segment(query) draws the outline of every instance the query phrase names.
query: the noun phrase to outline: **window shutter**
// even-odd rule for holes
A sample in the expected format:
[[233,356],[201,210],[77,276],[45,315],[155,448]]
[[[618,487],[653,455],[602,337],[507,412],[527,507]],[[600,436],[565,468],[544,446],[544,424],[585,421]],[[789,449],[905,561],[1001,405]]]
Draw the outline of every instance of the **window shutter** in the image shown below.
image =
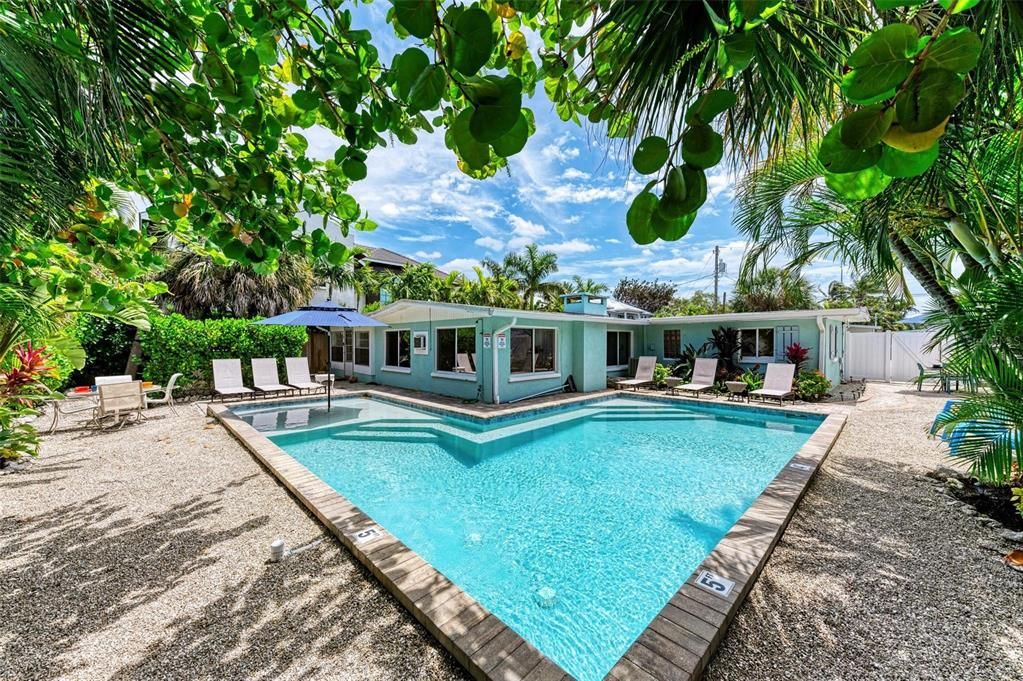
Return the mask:
[[799,326],[780,326],[775,328],[775,361],[784,361],[785,357],[785,350],[789,345],[799,342]]

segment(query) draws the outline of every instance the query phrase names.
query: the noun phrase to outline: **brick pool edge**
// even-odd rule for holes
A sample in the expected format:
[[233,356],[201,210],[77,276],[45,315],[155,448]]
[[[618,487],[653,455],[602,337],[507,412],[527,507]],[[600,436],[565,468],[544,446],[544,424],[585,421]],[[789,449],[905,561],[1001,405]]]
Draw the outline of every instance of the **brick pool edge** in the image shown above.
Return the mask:
[[[361,510],[221,403],[208,405],[207,414],[215,418],[316,517],[454,657],[476,679],[510,681],[562,681],[573,678]],[[802,496],[845,425],[846,415],[830,413],[646,628],[609,673],[607,679],[622,681],[689,680],[700,676],[781,537]],[[734,583],[727,595],[721,596],[696,582],[704,571]],[[463,416],[466,410],[388,394],[386,399]],[[363,397],[376,397],[371,390],[359,391]]]

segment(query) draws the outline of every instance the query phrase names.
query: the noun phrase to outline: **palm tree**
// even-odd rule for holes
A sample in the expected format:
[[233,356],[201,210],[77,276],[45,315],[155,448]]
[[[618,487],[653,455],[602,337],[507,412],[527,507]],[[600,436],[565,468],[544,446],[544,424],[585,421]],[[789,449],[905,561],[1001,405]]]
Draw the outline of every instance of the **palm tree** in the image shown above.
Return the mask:
[[276,315],[307,303],[312,294],[313,272],[309,262],[302,256],[284,253],[277,260],[275,269],[264,274],[235,263],[221,265],[209,256],[186,251],[176,255],[168,268],[161,276],[172,296],[167,302],[176,311],[190,318],[201,319],[230,317],[245,318]]
[[506,262],[512,264],[517,275],[523,302],[524,309],[531,310],[536,308],[537,299],[557,291],[557,283],[549,281],[549,277],[558,271],[557,256],[553,251],[541,251],[536,244],[528,244],[521,253],[512,254],[506,258]]
[[356,298],[378,287],[375,273],[371,267],[362,260],[367,252],[363,247],[355,246],[346,250],[343,259],[337,263],[332,263],[325,257],[318,258],[313,265],[313,273],[318,282],[327,284],[328,290],[327,300],[332,300],[334,290],[352,289],[355,293]]
[[813,309],[817,307],[813,297],[813,285],[797,272],[775,268],[765,268],[751,277],[739,280],[736,285],[732,303],[733,309],[738,312],[761,312],[783,310]]
[[584,278],[579,275],[573,275],[571,282],[567,284],[569,293],[585,293],[593,295],[602,295],[608,293],[609,287],[605,284],[594,280],[590,278]]
[[511,278],[495,276],[488,276],[481,267],[474,267],[475,281],[466,277],[462,277],[459,288],[455,294],[456,301],[467,304],[497,307],[514,308],[518,307],[521,301],[518,295],[518,283]]
[[381,288],[386,289],[394,300],[403,299],[432,301],[437,299],[438,287],[440,280],[437,276],[437,271],[432,263],[417,263],[415,264],[407,264],[399,271],[384,277],[381,282]]

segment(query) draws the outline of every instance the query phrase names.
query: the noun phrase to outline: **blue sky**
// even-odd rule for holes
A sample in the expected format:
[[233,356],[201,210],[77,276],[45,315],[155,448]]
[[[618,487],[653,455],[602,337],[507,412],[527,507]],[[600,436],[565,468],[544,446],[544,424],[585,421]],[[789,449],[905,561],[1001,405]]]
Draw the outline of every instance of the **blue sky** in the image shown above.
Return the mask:
[[[620,150],[606,139],[603,128],[560,121],[541,89],[529,104],[535,114],[537,131],[524,148],[496,177],[478,182],[458,171],[453,153],[444,147],[442,134],[422,135],[412,147],[397,142],[369,153],[369,176],[349,189],[380,227],[372,233],[356,233],[356,240],[361,244],[388,248],[437,265],[440,269],[468,271],[484,257],[499,259],[507,252],[534,242],[559,255],[559,279],[581,274],[613,286],[623,277],[675,281],[681,294],[712,289],[713,249],[719,245],[726,268],[721,290],[730,293],[746,244],[731,226],[734,175],[721,165],[708,174],[708,200],[687,236],[680,241],[639,246],[629,236],[624,219],[629,202],[646,182],[634,173]],[[371,29],[384,64],[414,41],[400,42],[383,20],[390,3],[380,2],[358,7],[356,25]],[[803,272],[822,288],[840,276],[841,268],[837,263],[820,262]],[[313,153],[324,158],[332,156],[338,142],[323,129],[307,132]]]

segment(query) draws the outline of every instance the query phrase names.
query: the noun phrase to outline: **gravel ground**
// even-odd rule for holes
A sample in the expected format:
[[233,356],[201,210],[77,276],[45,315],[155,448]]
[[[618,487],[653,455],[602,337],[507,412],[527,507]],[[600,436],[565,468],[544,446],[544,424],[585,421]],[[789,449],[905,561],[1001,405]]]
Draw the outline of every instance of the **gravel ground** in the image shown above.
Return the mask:
[[[71,427],[45,439],[41,458],[17,474],[0,476],[0,679],[67,678],[465,679],[464,673],[428,634],[219,426],[210,426],[193,406],[184,406],[174,418],[167,409],[154,410],[146,423],[102,434]],[[707,671],[707,679],[1018,679],[1023,668],[1023,576],[1001,566],[994,550],[1011,548],[956,507],[934,485],[914,477],[944,463],[942,450],[923,433],[944,397],[886,385],[871,385],[811,488]],[[267,564],[268,544],[278,536],[295,547],[324,540],[283,564]]]

